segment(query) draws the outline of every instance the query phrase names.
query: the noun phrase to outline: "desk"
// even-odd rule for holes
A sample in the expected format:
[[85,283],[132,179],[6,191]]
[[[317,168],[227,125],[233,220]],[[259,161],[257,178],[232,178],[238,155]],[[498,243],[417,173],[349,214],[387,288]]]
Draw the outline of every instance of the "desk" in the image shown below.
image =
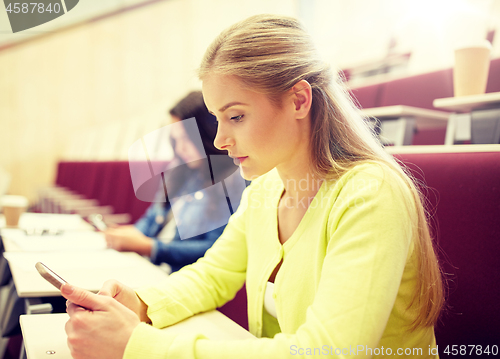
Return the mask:
[[[65,329],[63,328],[69,317],[66,313],[58,314],[22,315],[20,319],[21,326],[26,353],[28,359],[45,359],[49,358],[60,359],[72,359],[69,349],[67,346]],[[203,334],[210,339],[214,340],[235,339],[233,340],[255,338],[254,336],[228,318],[218,311],[210,311],[187,319],[163,330],[178,333],[191,333],[194,331]],[[55,353],[48,355],[51,352]]]
[[492,107],[496,108],[500,107],[500,92],[493,93],[487,93],[478,95],[474,95],[457,97],[446,98],[436,99],[433,102],[433,106],[437,108],[443,109],[455,112],[469,112],[473,110],[479,109],[492,108]]
[[[19,229],[1,227],[5,222],[0,218],[0,230],[4,252],[0,258],[0,296],[5,299],[0,302],[0,326],[2,335],[8,336],[18,325],[18,318],[20,314],[34,312],[52,312],[52,307],[50,303],[42,304],[41,299],[35,298],[24,290],[19,293],[14,283],[23,287],[30,286],[32,281],[35,285],[40,282],[40,278],[36,278],[36,272],[31,273],[33,268],[29,269],[27,278],[34,277],[29,283],[22,279],[26,277],[25,270],[17,268],[11,269],[6,259],[9,253],[18,252],[18,255],[14,255],[16,266],[19,267],[20,254],[29,256],[31,252],[35,252],[35,256],[41,256],[37,252],[69,250],[77,251],[102,250],[106,249],[105,241],[101,233],[94,232],[93,227],[77,215],[46,214],[34,213],[23,213],[20,219]],[[58,235],[29,235],[25,233],[40,233],[42,229],[52,232],[63,232]],[[10,274],[14,273],[15,278]]]
[[454,111],[455,113],[450,116],[447,129],[445,144],[449,145],[453,144],[457,141],[470,141],[474,144],[500,143],[500,92],[476,95],[436,99],[433,103],[434,107]]
[[41,214],[35,214],[25,213],[22,218],[27,227],[44,224],[45,227],[63,229],[65,233],[58,235],[26,235],[23,230],[6,228],[2,229],[2,240],[6,251],[2,254],[8,261],[18,296],[22,298],[28,298],[60,296],[59,291],[42,278],[36,270],[34,266],[36,262],[41,261],[59,274],[67,281],[77,286],[96,292],[101,288],[103,283],[109,279],[116,279],[131,287],[138,287],[159,282],[167,277],[166,273],[146,259],[135,253],[123,253],[110,249],[106,249],[104,234],[83,229],[94,228],[81,219],[79,215]]
[[28,298],[60,296],[60,292],[44,279],[40,275],[35,268],[35,263],[41,261],[71,284],[95,292],[99,291],[105,281],[109,279],[116,279],[133,288],[155,284],[167,278],[167,274],[148,260],[133,252],[120,252],[110,249],[99,251],[75,251],[53,252],[7,252],[3,254],[8,261],[19,298]]
[[445,127],[450,113],[439,111],[431,110],[408,106],[399,105],[397,106],[389,106],[363,109],[362,114],[366,116],[380,120],[380,136],[382,144],[389,144],[397,146],[402,145],[412,145],[413,134],[415,127],[422,128],[430,128]]
[[103,250],[107,247],[104,234],[102,232],[86,231],[65,231],[61,234],[33,235],[27,235],[25,231],[20,229],[5,228],[0,231],[3,245],[5,252],[47,252],[51,251],[56,252],[72,250]]
[[433,145],[411,146],[389,146],[384,148],[387,153],[394,154],[426,154],[449,153],[458,153],[491,152],[500,152],[500,144],[471,145],[470,144],[466,145]]
[[19,325],[19,316],[23,314],[34,314],[51,313],[54,307],[52,301],[41,298],[54,297],[60,297],[60,292],[39,275],[34,266],[37,261],[42,261],[59,274],[70,283],[94,292],[100,290],[104,282],[109,279],[116,279],[133,288],[156,284],[167,278],[167,274],[148,260],[135,253],[123,253],[108,249],[95,251],[31,252],[4,252],[4,258],[8,260],[13,282],[1,289],[5,299],[0,310],[0,324],[2,336],[9,336],[16,331]]
[[[5,251],[0,262],[0,276],[3,284],[7,284],[12,273],[13,284],[3,285],[1,293],[5,299],[0,304],[0,326],[2,335],[8,336],[15,332],[18,327],[20,314],[49,313],[53,310],[52,303],[42,303],[42,297],[60,297],[60,292],[41,277],[34,267],[36,262],[41,261],[57,272],[67,281],[78,286],[97,293],[107,279],[116,279],[131,287],[138,287],[159,282],[168,277],[166,273],[146,259],[135,253],[121,253],[107,248],[103,233],[95,232],[92,226],[76,215],[25,213],[20,220],[20,229],[4,228],[0,230]],[[62,230],[63,234],[45,235],[27,235],[24,230],[37,229]]]
[[[37,213],[23,213],[20,218],[19,223],[19,228],[28,230],[37,228],[48,229],[57,229],[65,231],[69,230],[76,231],[89,231],[94,230],[93,226],[83,220],[81,216],[72,214],[59,214]],[[3,215],[0,215],[0,229],[5,227],[5,219]]]
[[[72,214],[23,213],[20,218],[19,224],[19,228],[9,228],[5,227],[5,218],[0,214],[0,233],[4,250],[8,252],[13,251],[48,251],[53,250],[58,251],[62,249],[106,249],[103,233],[95,232],[93,226],[83,220],[81,216]],[[42,231],[52,233],[47,235],[41,235]]]

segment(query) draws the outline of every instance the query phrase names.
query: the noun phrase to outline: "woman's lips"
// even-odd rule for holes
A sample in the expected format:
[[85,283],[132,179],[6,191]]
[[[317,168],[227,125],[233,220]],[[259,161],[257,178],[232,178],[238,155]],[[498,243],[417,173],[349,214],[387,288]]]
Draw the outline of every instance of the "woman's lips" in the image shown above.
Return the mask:
[[237,157],[233,158],[233,163],[234,161],[235,165],[241,165],[245,159],[246,160],[249,157],[247,156],[245,157]]

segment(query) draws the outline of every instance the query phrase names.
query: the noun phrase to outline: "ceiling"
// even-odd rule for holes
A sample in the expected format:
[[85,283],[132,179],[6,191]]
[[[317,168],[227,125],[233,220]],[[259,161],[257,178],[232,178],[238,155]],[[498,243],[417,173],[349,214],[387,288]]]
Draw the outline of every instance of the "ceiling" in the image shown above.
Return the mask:
[[[32,28],[21,31],[13,34],[5,6],[6,1],[2,1],[2,5],[0,5],[0,47],[4,47],[17,42],[23,41],[29,38],[46,34],[62,28],[83,22],[90,19],[139,5],[145,4],[158,1],[150,0],[79,0],[74,8],[63,15],[53,20]],[[76,1],[72,0],[73,4]]]

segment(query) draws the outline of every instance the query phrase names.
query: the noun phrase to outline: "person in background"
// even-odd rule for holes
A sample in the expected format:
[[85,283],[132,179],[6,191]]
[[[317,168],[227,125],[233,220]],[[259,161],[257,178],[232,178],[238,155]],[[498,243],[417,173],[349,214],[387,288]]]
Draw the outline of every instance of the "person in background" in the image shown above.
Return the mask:
[[[204,103],[201,91],[195,91],[190,93],[170,110],[173,123],[169,126],[174,158],[165,173],[167,192],[167,203],[158,202],[151,204],[145,213],[135,224],[107,229],[104,233],[108,247],[121,251],[133,251],[150,258],[155,265],[168,264],[167,270],[176,271],[187,264],[191,264],[204,255],[222,233],[232,209],[236,210],[239,199],[237,195],[232,197],[234,209],[228,207],[227,198],[216,193],[212,194],[201,190],[214,184],[206,165],[205,154],[209,158],[218,157],[217,170],[219,178],[226,178],[226,186],[236,181],[244,181],[239,175],[233,161],[227,156],[227,152],[216,149],[213,143],[217,127],[215,117],[208,112]],[[199,135],[195,130],[186,130],[186,119],[194,118]],[[159,191],[163,192],[163,184]]]
[[[199,261],[173,274],[165,281],[154,286],[134,290],[116,281],[107,281],[98,295],[66,284],[61,287],[62,295],[70,301],[67,311],[70,317],[66,327],[69,347],[74,358],[181,358],[186,359],[261,358],[276,359],[316,356],[370,358],[405,354],[414,358],[437,358],[434,328],[444,301],[441,271],[434,249],[421,196],[415,184],[390,154],[384,150],[351,100],[343,84],[319,58],[310,38],[296,19],[274,15],[258,15],[237,23],[219,35],[206,52],[199,71],[206,106],[217,117],[218,130],[214,145],[236,159],[243,177],[252,181],[243,194],[240,206],[215,244]],[[159,330],[195,314],[216,308],[230,300],[245,282],[247,291],[249,330],[257,338],[242,340],[211,340],[196,331],[184,334]]]

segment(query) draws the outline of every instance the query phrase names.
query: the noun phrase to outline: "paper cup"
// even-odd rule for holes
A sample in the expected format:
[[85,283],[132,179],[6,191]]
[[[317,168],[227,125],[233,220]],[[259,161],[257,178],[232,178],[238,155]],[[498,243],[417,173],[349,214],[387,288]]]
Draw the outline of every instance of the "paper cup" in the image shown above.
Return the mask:
[[28,206],[28,199],[22,196],[6,195],[1,197],[0,198],[0,207],[2,207],[7,227],[18,227],[20,217],[26,210]]
[[487,82],[490,63],[491,44],[487,41],[477,45],[460,48],[455,50],[455,60],[453,76],[454,80],[454,97],[482,94],[485,94]]

